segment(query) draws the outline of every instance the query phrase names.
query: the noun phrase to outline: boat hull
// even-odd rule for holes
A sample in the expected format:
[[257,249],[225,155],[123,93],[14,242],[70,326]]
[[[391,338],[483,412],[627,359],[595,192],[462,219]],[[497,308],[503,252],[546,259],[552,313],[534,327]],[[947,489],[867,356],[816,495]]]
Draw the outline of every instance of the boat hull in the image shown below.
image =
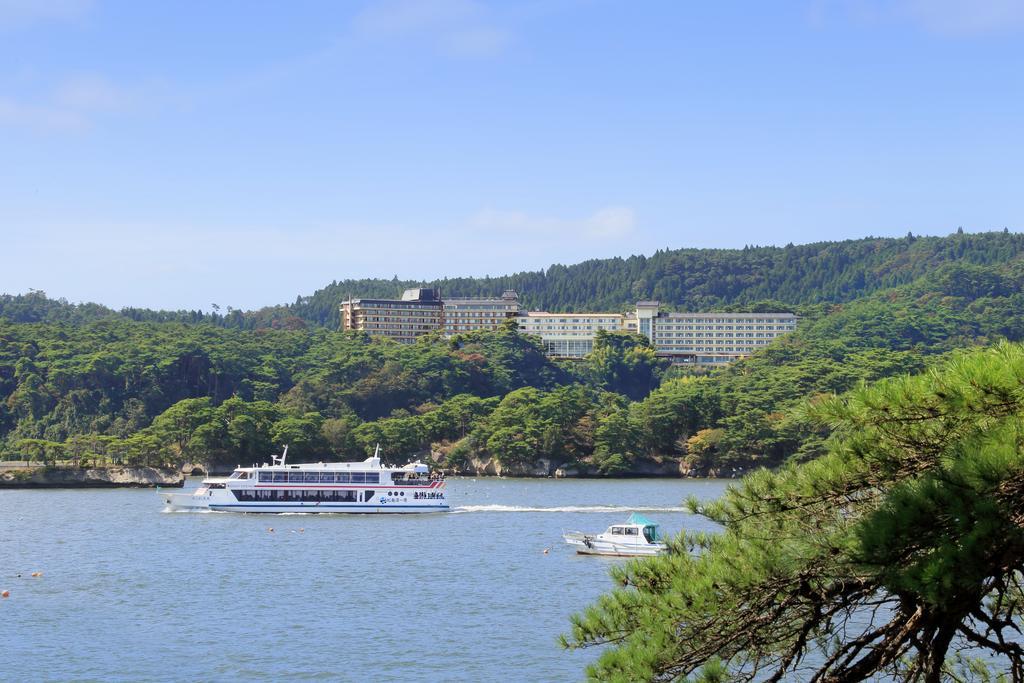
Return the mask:
[[206,510],[226,512],[259,513],[269,514],[300,513],[306,514],[327,513],[336,514],[340,513],[369,514],[383,513],[398,514],[433,513],[450,511],[450,506],[446,503],[415,504],[411,503],[329,503],[299,502],[291,503],[269,502],[233,501],[227,496],[216,492],[180,493],[160,492],[168,510],[175,511],[202,511]]
[[594,555],[624,557],[634,557],[655,556],[661,554],[664,550],[655,550],[623,549],[619,550],[611,549],[595,549],[577,548],[576,553],[582,555]]
[[451,508],[447,505],[419,506],[415,505],[337,504],[338,505],[324,504],[292,505],[240,503],[238,504],[211,504],[208,508],[215,511],[274,514],[291,513],[314,514],[335,514],[339,513],[372,514],[380,513],[399,514],[445,512]]
[[209,499],[205,496],[198,496],[192,493],[173,493],[161,492],[161,495],[167,507],[172,510],[181,511],[196,511],[209,509]]
[[563,535],[565,542],[576,550],[577,554],[586,555],[597,555],[623,557],[632,557],[653,556],[661,554],[668,550],[666,545],[659,543],[635,543],[617,543],[604,540],[595,535],[591,535],[575,532]]

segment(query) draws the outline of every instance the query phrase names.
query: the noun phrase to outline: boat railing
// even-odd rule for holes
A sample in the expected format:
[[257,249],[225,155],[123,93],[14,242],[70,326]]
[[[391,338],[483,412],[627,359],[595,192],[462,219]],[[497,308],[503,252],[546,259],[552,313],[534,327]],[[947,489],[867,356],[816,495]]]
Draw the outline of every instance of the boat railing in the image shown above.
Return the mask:
[[440,480],[434,479],[397,479],[393,478],[392,485],[397,486],[422,486],[426,487],[431,485]]

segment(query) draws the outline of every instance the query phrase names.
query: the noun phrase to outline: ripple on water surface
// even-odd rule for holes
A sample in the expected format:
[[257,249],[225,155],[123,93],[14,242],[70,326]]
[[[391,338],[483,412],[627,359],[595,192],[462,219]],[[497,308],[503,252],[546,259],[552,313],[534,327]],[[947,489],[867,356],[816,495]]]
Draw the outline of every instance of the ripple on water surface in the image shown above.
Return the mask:
[[569,617],[611,587],[607,571],[618,559],[577,556],[560,540],[563,529],[598,531],[638,510],[660,522],[666,532],[713,528],[707,520],[686,513],[680,503],[691,494],[706,500],[719,496],[727,482],[698,480],[569,480],[449,479],[450,513],[411,515],[325,515],[163,514],[159,497],[150,490],[0,490],[0,589],[11,589],[11,597],[0,602],[0,641],[6,656],[0,678],[11,680],[117,679],[124,680],[579,680],[595,652],[564,652],[555,639],[569,628]]

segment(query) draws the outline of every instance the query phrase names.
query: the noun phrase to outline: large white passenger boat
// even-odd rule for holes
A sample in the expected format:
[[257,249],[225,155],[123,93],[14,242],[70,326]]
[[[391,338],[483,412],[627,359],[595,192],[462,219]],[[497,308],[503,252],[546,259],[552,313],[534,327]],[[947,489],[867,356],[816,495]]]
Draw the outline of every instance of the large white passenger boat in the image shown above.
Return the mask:
[[287,446],[281,456],[272,456],[272,464],[237,469],[227,478],[206,478],[195,492],[181,493],[159,492],[171,510],[202,510],[277,513],[293,512],[314,513],[408,513],[445,511],[449,509],[443,478],[431,476],[427,465],[417,462],[400,467],[382,466],[379,456],[379,446],[376,455],[361,462],[314,463],[286,465]]

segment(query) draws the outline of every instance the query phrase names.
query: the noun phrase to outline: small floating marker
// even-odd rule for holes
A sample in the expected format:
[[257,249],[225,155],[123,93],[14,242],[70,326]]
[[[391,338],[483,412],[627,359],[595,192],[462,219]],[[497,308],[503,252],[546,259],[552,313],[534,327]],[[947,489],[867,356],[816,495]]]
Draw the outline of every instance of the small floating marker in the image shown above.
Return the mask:
[[38,578],[43,576],[43,573],[39,571],[36,571],[31,574],[32,577]]
[[9,598],[10,594],[9,590],[4,589],[1,593],[0,591],[0,598],[5,598],[3,599]]
[[272,527],[268,527],[267,531],[271,533],[275,532],[274,531],[274,528]]
[[543,550],[543,554],[548,554],[550,549],[551,548],[546,548]]
[[297,531],[300,533],[304,533],[304,528],[301,528]]

